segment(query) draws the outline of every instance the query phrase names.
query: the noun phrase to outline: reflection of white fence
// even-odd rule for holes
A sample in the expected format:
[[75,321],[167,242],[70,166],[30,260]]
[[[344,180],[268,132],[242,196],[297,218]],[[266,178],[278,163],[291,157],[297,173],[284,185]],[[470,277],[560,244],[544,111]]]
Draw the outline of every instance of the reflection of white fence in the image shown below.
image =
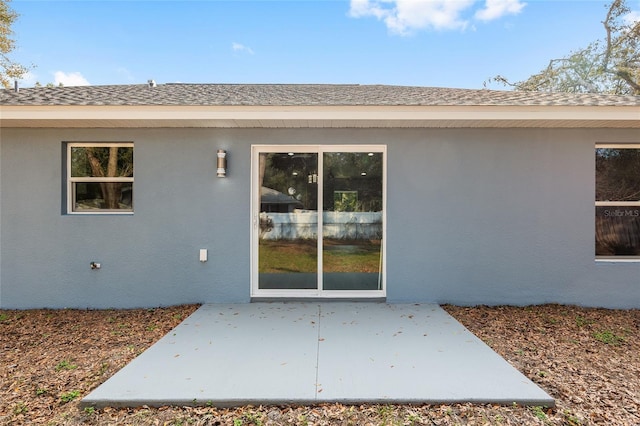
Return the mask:
[[[382,212],[323,212],[323,238],[342,239],[380,239],[382,235]],[[318,217],[316,211],[298,211],[291,213],[260,213],[260,238],[271,240],[313,239],[317,238]]]

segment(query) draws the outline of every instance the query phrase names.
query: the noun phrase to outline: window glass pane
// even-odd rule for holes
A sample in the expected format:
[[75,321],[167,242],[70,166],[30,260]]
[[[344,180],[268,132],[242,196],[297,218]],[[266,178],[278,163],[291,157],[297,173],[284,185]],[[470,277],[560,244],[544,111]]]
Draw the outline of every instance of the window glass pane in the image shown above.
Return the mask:
[[596,201],[640,201],[640,148],[596,148]]
[[625,206],[598,206],[596,209],[596,256],[640,256],[640,206],[627,207]]
[[361,152],[356,153],[342,152],[324,153],[324,181],[325,187],[323,201],[325,211],[366,212],[380,212],[382,208],[382,166],[383,158],[380,152],[373,153]]
[[317,243],[318,233],[318,153],[275,152],[275,153],[260,153],[259,161],[260,165],[259,183],[260,187],[260,232],[258,250],[259,266],[258,289],[317,289],[318,251]]
[[131,211],[133,208],[132,202],[133,182],[76,182],[73,184],[74,198],[74,211],[93,210],[118,210]]
[[71,177],[133,177],[133,147],[127,146],[97,146],[93,147],[71,147]]
[[323,289],[328,290],[382,290],[382,286],[383,180],[383,154],[379,152],[333,152],[324,154],[323,187]]

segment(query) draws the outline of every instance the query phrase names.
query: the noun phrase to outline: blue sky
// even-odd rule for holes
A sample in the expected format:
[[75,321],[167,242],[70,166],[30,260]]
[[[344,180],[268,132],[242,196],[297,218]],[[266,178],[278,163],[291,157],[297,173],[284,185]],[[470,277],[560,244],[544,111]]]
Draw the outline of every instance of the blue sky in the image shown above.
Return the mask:
[[[21,85],[28,87],[36,83],[91,84],[95,85],[143,83],[152,78],[159,83],[179,82],[208,83],[347,83],[412,85],[482,89],[484,81],[498,74],[517,80],[523,79],[545,67],[549,59],[560,57],[603,36],[602,22],[608,1],[584,0],[296,0],[224,1],[220,0],[172,1],[12,0],[11,7],[21,15],[14,27],[18,47],[11,57],[22,64],[35,66]],[[628,0],[638,17],[640,0]]]

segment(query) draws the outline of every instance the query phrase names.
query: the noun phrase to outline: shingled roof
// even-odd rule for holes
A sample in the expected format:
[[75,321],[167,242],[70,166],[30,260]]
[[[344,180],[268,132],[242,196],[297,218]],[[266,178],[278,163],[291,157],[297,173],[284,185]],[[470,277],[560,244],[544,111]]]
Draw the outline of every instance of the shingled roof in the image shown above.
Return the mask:
[[187,127],[224,128],[437,128],[526,127],[551,128],[640,128],[640,96],[503,91],[379,85],[271,84],[192,84],[170,83],[162,84],[30,88],[17,90],[0,90],[0,128],[127,128]]
[[140,85],[120,85],[30,88],[15,90],[0,90],[0,105],[15,106],[536,106],[640,106],[640,96],[623,96],[611,95],[481,90],[379,85],[274,84],[191,84],[169,83],[154,86],[146,84]]

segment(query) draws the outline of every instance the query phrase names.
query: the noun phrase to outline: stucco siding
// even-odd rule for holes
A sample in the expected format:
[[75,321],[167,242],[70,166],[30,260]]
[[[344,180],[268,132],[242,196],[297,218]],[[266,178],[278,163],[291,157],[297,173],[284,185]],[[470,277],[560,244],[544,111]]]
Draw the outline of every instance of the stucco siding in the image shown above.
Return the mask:
[[[390,182],[390,186],[408,188],[412,202],[403,204],[415,213],[402,218],[396,232],[389,232],[389,244],[407,247],[404,253],[388,251],[389,276],[408,283],[402,294],[389,285],[389,298],[407,302],[408,295],[424,297],[430,292],[437,295],[438,301],[464,304],[485,303],[538,303],[552,300],[568,272],[575,264],[576,250],[581,249],[592,262],[593,254],[586,250],[593,245],[588,237],[592,221],[587,215],[578,215],[579,210],[591,212],[589,175],[579,162],[591,163],[591,149],[578,152],[576,144],[551,139],[552,135],[544,131],[534,131],[525,136],[520,132],[467,132],[434,133],[430,140],[408,144],[406,150],[394,152],[390,162],[402,163],[398,169],[417,172],[400,175],[403,182]],[[395,207],[401,203],[401,194],[390,191],[389,228],[394,229],[402,211]],[[567,244],[570,240],[579,244],[568,250]]]
[[[536,304],[549,302],[611,307],[640,307],[640,263],[604,264],[594,261],[594,146],[596,142],[640,143],[636,130],[578,129],[291,129],[2,129],[0,148],[0,308],[66,307],[119,308],[212,302],[248,302],[250,298],[250,157],[252,144],[387,144],[387,301],[392,302],[428,302],[464,304]],[[134,141],[134,215],[67,215],[63,207],[63,142]],[[217,148],[228,150],[228,178],[216,179],[215,158]],[[209,249],[208,261],[202,264],[197,257],[200,248]],[[101,262],[101,270],[90,270],[91,261]]]
[[[249,198],[248,177],[222,180],[215,178],[215,147],[221,146],[207,132],[168,132],[161,130],[116,131],[110,130],[64,131],[13,131],[14,137],[5,137],[6,156],[12,160],[2,165],[3,181],[13,183],[2,188],[3,205],[8,208],[2,218],[7,231],[2,237],[3,275],[10,284],[3,286],[3,307],[122,307],[153,306],[208,301],[248,302],[249,258],[248,254],[249,214],[247,206]],[[134,141],[135,147],[134,215],[61,215],[62,141]],[[197,258],[200,248],[209,249],[209,261],[201,264]],[[248,170],[250,160],[237,155],[236,167]],[[91,270],[89,265],[93,261],[101,263],[101,270]]]

